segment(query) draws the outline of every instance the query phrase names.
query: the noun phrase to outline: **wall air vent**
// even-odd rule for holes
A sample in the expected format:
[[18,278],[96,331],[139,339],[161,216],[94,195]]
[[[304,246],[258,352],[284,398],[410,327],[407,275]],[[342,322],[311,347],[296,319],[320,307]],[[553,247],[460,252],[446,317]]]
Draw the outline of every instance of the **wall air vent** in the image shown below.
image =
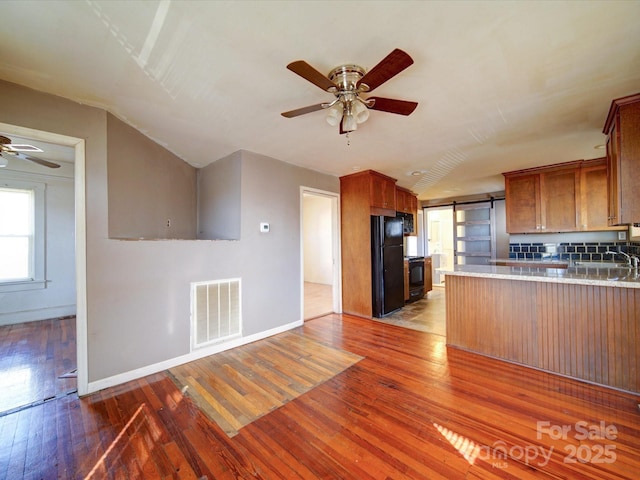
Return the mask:
[[195,282],[191,284],[191,346],[192,350],[209,345],[223,342],[240,336],[242,331],[241,318],[241,279],[230,279],[202,282]]

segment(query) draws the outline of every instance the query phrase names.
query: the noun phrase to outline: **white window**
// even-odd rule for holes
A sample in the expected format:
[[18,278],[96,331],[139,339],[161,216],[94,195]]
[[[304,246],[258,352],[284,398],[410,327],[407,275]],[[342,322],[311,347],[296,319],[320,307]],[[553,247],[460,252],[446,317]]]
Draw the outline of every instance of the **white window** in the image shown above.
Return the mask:
[[13,291],[38,288],[44,288],[45,284],[44,265],[44,246],[45,242],[44,219],[44,197],[45,185],[35,183],[10,180],[0,180],[0,292]]

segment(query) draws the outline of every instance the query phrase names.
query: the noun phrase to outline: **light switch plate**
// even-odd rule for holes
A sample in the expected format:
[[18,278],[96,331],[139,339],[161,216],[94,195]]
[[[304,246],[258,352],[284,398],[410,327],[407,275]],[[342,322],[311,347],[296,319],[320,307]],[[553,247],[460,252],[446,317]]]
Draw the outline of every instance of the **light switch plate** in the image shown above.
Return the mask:
[[270,227],[269,223],[263,222],[261,223],[260,224],[260,232],[263,233],[267,233],[270,231]]
[[618,234],[618,240],[625,241],[623,240],[627,240],[627,231],[619,231]]

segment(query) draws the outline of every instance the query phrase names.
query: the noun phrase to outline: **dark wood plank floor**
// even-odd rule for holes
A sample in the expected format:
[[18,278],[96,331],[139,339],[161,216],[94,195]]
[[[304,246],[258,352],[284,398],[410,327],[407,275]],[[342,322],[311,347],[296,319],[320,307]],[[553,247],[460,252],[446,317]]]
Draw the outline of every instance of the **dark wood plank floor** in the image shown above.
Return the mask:
[[203,414],[178,389],[167,373],[160,373],[83,398],[68,396],[0,418],[0,478],[102,478],[315,479],[528,479],[533,478],[636,479],[640,470],[640,415],[637,396],[558,377],[446,347],[443,337],[348,316],[331,315],[307,321],[296,333],[366,358],[319,386],[244,427],[231,439]]
[[76,367],[76,354],[75,317],[71,316],[40,321],[0,326],[0,414],[4,414],[22,406],[47,399],[76,389],[76,379],[74,374]]

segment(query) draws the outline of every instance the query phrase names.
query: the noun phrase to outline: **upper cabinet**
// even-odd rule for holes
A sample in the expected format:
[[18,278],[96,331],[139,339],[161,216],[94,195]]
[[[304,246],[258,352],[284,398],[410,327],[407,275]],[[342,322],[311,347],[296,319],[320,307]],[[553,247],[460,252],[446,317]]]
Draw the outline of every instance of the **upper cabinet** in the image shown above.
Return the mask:
[[417,196],[410,191],[401,187],[396,187],[396,212],[411,214],[413,217],[413,222],[409,226],[409,231],[405,230],[405,235],[415,235],[415,227],[417,220]]
[[[369,181],[370,204],[372,208],[372,214],[379,215],[395,216],[396,206],[396,180],[374,171],[369,170],[363,173],[368,177]],[[379,209],[379,213],[375,213],[375,209]]]
[[606,162],[603,158],[589,161],[577,161],[518,171],[505,173],[506,220],[508,233],[529,233],[591,231],[609,230],[607,219],[607,169]]
[[401,187],[396,187],[396,212],[409,213],[416,215],[417,211],[417,197],[410,191]]
[[640,223],[640,167],[640,93],[630,96],[613,100],[603,131],[607,136],[608,192],[608,225],[614,225]]
[[539,232],[541,223],[540,218],[540,179],[539,174],[525,174],[521,175],[515,174],[505,173],[506,222],[506,230],[510,233],[518,233]]
[[505,173],[505,187],[507,230],[510,233],[566,232],[579,230],[578,214],[580,206],[580,187],[579,162],[569,162],[569,163]]
[[581,230],[586,231],[596,231],[609,230],[608,215],[608,200],[607,186],[608,182],[607,169],[607,162],[605,158],[601,158],[583,162],[580,171],[581,198],[580,196],[581,215],[580,220]]
[[580,230],[579,218],[581,206],[580,201],[580,168],[569,166],[565,168],[551,169],[540,174],[541,218],[541,231],[568,232]]

